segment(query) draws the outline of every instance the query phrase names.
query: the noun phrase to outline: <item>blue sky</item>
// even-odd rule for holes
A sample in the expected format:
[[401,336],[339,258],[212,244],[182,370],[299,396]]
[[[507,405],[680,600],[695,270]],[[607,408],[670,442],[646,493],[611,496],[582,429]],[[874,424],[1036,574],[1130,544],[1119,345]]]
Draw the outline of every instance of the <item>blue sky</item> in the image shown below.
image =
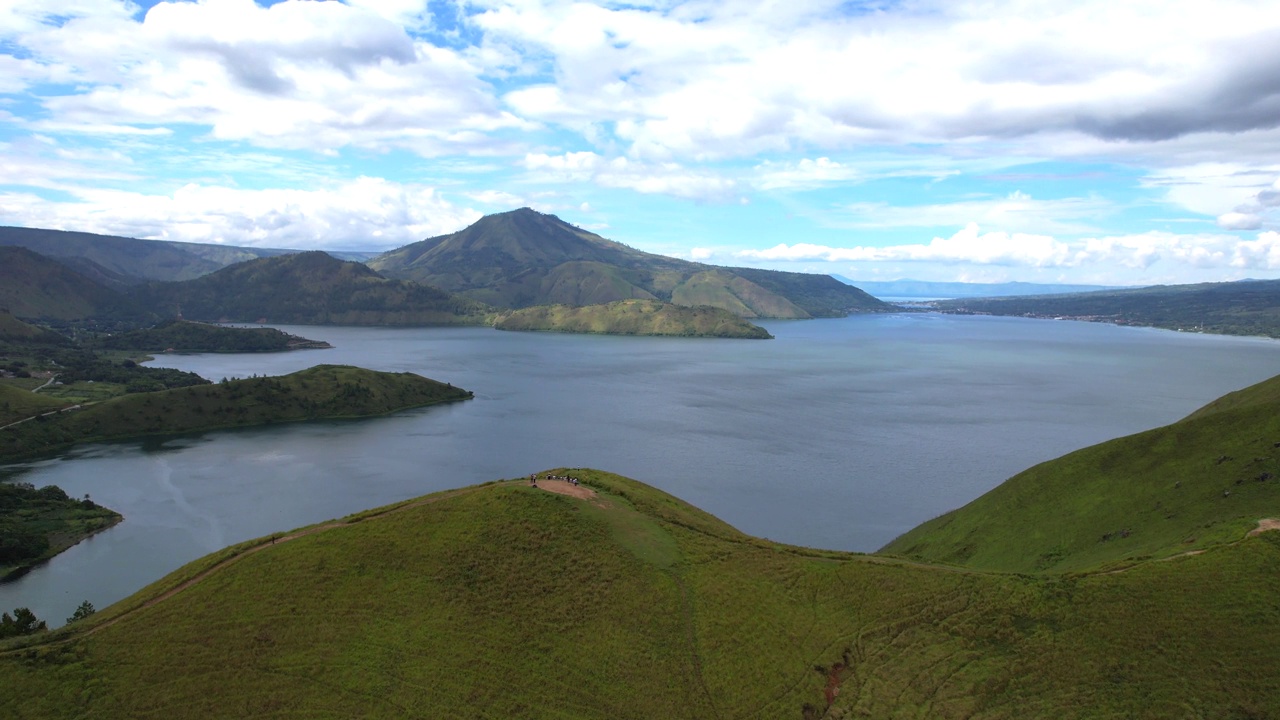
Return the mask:
[[837,273],[852,278],[1141,284],[1280,277],[1280,15],[1274,2],[1099,1],[1056,2],[843,2],[829,0],[588,3],[553,0],[422,0],[121,2],[114,0],[10,0],[0,13],[0,224],[268,247],[381,250],[459,229],[486,214],[528,205],[640,249],[719,264]]

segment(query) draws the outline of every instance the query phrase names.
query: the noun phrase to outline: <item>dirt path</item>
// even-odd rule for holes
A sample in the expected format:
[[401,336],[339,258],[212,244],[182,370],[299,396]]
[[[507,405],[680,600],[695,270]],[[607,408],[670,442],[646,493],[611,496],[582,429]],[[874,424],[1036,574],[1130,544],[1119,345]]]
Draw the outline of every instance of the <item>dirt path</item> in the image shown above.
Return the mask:
[[597,495],[596,491],[581,485],[575,485],[563,480],[545,480],[539,479],[537,485],[538,488],[551,492],[583,499],[594,499]]
[[1258,521],[1258,527],[1248,533],[1248,536],[1254,536],[1269,531],[1276,530],[1280,530],[1280,519],[1276,518],[1263,518]]

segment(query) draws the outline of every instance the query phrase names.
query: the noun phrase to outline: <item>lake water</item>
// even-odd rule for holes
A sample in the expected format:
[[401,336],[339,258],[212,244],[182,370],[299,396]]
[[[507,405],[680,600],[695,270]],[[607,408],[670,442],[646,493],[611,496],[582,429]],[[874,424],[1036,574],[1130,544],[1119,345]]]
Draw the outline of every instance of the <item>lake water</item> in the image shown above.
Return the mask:
[[1280,373],[1280,342],[1099,325],[1005,318],[904,314],[763,323],[778,339],[771,341],[634,338],[500,332],[481,328],[431,329],[284,327],[287,331],[332,343],[335,349],[277,354],[164,356],[155,363],[195,371],[210,379],[290,372],[324,362],[417,373],[475,391],[475,400],[364,421],[319,422],[82,447],[56,458],[0,468],[2,479],[56,485],[124,513],[126,522],[75,547],[17,581],[0,585],[0,609],[28,606],[56,626],[85,598],[103,608],[195,558],[236,542],[435,491],[562,466],[608,469],[657,486],[753,534],[799,545],[870,552],[926,519],[966,503],[1020,470],[1089,444],[1174,421],[1219,395]]

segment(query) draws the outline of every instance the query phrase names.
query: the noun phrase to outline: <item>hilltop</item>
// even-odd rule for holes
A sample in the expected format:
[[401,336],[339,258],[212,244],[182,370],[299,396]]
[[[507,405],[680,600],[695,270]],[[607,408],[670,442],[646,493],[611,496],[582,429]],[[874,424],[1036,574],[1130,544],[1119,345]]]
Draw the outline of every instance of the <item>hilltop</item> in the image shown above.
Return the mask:
[[468,391],[410,373],[386,373],[348,366],[320,365],[280,377],[250,378],[124,395],[86,407],[40,417],[0,430],[0,460],[24,457],[60,450],[78,443],[204,431],[214,429],[320,419],[371,417],[404,409],[471,398]]
[[851,312],[886,312],[893,308],[828,276],[738,268],[721,268],[642,252],[566,223],[555,216],[525,208],[487,216],[461,231],[428,239],[385,253],[367,263],[386,276],[413,280],[504,308],[522,308],[537,305],[594,305],[629,299],[660,300],[681,305],[711,305],[745,317],[801,318],[842,316]]
[[363,264],[339,260],[323,252],[313,251],[246,261],[193,280],[173,283],[152,283],[135,288],[131,294],[139,302],[169,316],[179,315],[194,320],[213,322],[267,322],[293,324],[410,325],[482,324],[489,310],[482,304],[413,282],[386,279]]
[[501,314],[494,325],[498,330],[539,331],[627,335],[772,339],[768,332],[726,310],[705,306],[687,307],[651,300],[624,300],[602,305],[578,307],[561,305],[532,307]]
[[1280,280],[1249,280],[1232,282],[1163,286],[1060,295],[952,300],[933,303],[942,312],[1020,316],[1083,320],[1222,334],[1280,337]]
[[147,281],[175,281],[192,279],[242,261],[294,252],[290,250],[252,248],[213,244],[186,243],[44,229],[13,227],[0,227],[0,246],[24,247],[47,257],[53,258],[101,284],[120,288]]
[[0,711],[21,717],[191,717],[303,716],[533,718],[774,718],[927,717],[931,718],[1264,717],[1280,712],[1279,618],[1273,600],[1280,591],[1280,532],[1245,539],[1171,562],[1151,562],[1123,573],[1045,578],[938,568],[877,557],[795,548],[747,536],[693,507],[636,481],[596,471],[559,469],[582,480],[576,489],[554,480],[497,482],[438,494],[234,546],[190,564],[120,603],[52,633],[7,641],[0,652]]
[[1122,566],[1144,560],[1200,551],[1236,539],[1255,528],[1260,518],[1280,516],[1280,380],[1279,376],[1221,398],[1177,423],[1089,447],[1037,466],[1014,477],[964,507],[925,523],[887,545],[882,551],[926,562],[951,563],[971,568],[1017,572],[1074,571]]

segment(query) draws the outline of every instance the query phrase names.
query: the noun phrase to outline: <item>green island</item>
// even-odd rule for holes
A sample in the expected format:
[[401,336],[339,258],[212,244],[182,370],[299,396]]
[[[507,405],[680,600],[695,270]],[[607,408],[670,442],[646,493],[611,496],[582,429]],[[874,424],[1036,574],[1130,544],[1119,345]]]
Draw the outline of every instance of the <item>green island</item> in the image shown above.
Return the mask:
[[276,352],[300,349],[324,349],[332,347],[328,342],[307,339],[272,328],[237,328],[175,319],[160,323],[150,328],[129,331],[96,339],[90,345],[103,349],[136,351],[149,353],[160,352],[212,353],[247,353]]
[[114,525],[123,519],[118,513],[98,505],[87,497],[78,500],[70,497],[60,488],[52,485],[38,489],[27,483],[0,483],[0,582],[19,576],[35,565],[54,556],[89,536]]
[[468,391],[410,373],[387,373],[349,366],[320,365],[284,376],[239,379],[143,393],[127,394],[84,407],[35,417],[0,429],[0,459],[8,460],[58,451],[79,443],[318,419],[357,418],[381,415],[400,410],[471,398]]
[[653,300],[622,300],[605,304],[584,306],[544,305],[509,311],[498,316],[493,326],[500,330],[661,336],[772,339],[766,330],[724,309],[707,306],[684,306]]
[[1173,426],[1102,444],[1040,465],[963,509],[913,530],[875,555],[815,550],[752,537],[656,488],[605,471],[568,468],[540,472],[536,488],[527,479],[498,481],[427,496],[236,545],[195,561],[120,602],[59,629],[0,641],[0,714],[32,718],[298,716],[537,718],[1053,718],[1140,717],[1266,718],[1280,715],[1280,532],[1263,532],[1280,524],[1280,483],[1265,474],[1280,435],[1279,377],[1225,397]]

